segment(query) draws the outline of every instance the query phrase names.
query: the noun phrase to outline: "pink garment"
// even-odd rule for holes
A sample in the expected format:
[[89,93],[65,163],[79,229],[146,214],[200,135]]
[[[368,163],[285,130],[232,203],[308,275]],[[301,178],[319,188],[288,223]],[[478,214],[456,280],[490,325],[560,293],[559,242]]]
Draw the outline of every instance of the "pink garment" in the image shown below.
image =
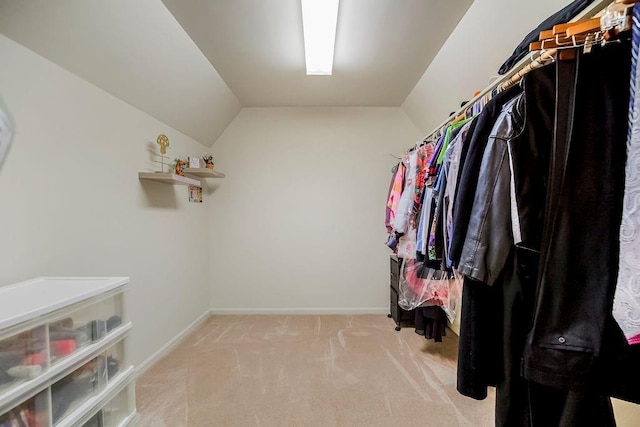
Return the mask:
[[387,207],[389,208],[390,212],[390,217],[389,224],[393,228],[395,220],[404,185],[404,178],[406,169],[403,163],[398,164],[398,169],[394,177],[394,179],[387,203]]
[[430,269],[420,262],[412,259],[404,259],[402,264],[399,288],[399,296],[398,300],[399,304],[403,309],[408,310],[414,309],[420,306],[440,306],[446,314],[449,321],[454,322],[461,303],[462,284],[460,278],[439,270]]

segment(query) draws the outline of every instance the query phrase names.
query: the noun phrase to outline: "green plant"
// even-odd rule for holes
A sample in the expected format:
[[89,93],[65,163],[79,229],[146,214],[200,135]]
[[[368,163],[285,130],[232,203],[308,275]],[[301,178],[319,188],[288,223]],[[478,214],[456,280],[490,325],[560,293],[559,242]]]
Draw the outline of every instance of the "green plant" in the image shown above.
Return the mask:
[[208,153],[205,153],[202,158],[203,161],[207,164],[214,164],[214,156]]

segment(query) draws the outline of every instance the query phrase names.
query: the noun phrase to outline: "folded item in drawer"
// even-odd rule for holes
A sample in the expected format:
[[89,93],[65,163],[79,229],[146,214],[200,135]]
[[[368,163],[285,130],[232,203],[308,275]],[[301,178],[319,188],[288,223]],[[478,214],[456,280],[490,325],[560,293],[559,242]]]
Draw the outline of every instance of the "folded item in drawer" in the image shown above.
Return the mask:
[[50,328],[50,341],[54,341],[75,340],[78,347],[80,347],[90,342],[91,340],[89,335],[83,330],[77,330],[70,328]]
[[37,376],[42,372],[42,367],[38,365],[19,365],[11,368],[7,370],[8,375],[14,378],[27,379],[35,378]]
[[60,341],[55,341],[51,343],[51,352],[52,356],[58,357],[62,357],[66,356],[75,352],[78,346],[75,340],[62,340]]

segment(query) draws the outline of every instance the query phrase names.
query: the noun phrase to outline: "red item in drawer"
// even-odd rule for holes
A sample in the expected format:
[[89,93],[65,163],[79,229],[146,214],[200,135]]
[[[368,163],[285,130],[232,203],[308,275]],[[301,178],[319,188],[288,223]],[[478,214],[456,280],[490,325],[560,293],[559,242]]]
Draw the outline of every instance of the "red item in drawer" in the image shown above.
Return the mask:
[[46,351],[41,352],[33,354],[28,354],[23,361],[22,365],[43,365],[46,363],[47,357]]
[[53,355],[60,357],[68,355],[72,353],[77,350],[77,345],[75,340],[63,340],[51,342],[51,351]]

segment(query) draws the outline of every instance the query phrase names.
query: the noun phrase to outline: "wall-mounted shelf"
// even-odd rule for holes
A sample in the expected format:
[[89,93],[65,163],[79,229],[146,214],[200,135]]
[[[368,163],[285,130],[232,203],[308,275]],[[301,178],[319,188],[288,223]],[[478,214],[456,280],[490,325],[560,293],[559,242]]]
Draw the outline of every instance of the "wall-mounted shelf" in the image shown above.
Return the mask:
[[191,185],[201,187],[201,183],[199,180],[167,172],[139,172],[139,179],[151,180],[167,184],[174,185]]
[[212,169],[204,168],[186,168],[182,170],[187,174],[199,177],[210,178],[225,178],[225,174]]

